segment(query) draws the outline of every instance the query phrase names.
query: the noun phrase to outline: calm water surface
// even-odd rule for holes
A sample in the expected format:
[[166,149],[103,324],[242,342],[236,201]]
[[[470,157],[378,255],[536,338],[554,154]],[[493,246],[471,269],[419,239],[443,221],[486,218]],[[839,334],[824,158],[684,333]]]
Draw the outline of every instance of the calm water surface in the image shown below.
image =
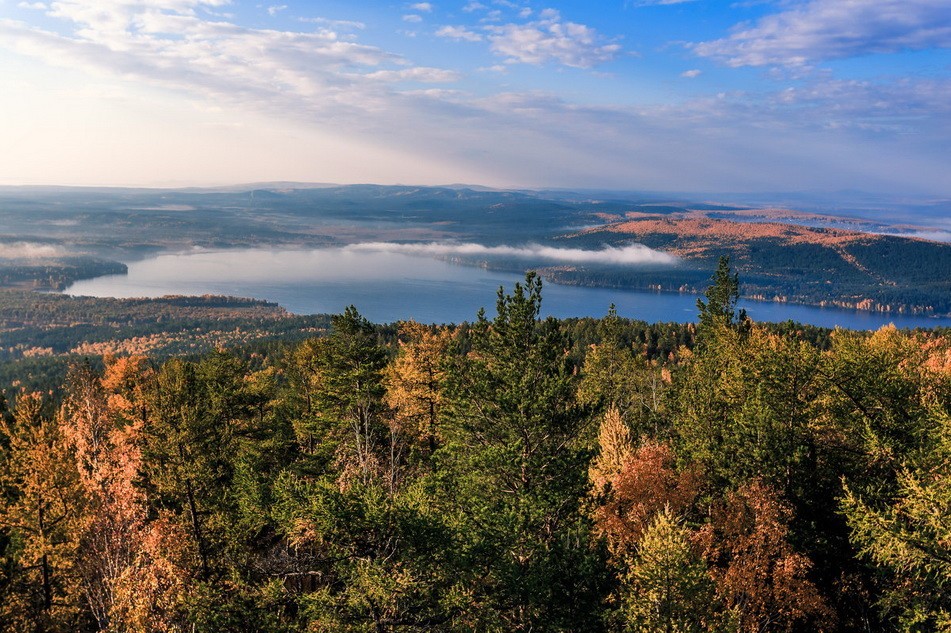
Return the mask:
[[[171,294],[215,294],[250,297],[274,301],[297,314],[338,313],[351,303],[372,322],[390,322],[403,319],[442,323],[473,320],[480,306],[493,315],[496,294],[500,285],[509,290],[523,275],[457,265],[430,258],[390,252],[359,252],[337,249],[283,251],[258,249],[166,254],[130,264],[127,275],[111,275],[77,282],[65,290],[66,294],[105,297],[156,297]],[[603,316],[612,302],[620,315],[652,322],[665,321],[687,322],[696,319],[696,297],[691,295],[556,285],[548,282],[543,289],[543,314],[559,317]],[[951,319],[891,315],[760,302],[745,302],[744,306],[755,321],[784,321],[789,319],[826,327],[840,326],[855,329],[874,329],[891,322],[900,327],[951,326]]]

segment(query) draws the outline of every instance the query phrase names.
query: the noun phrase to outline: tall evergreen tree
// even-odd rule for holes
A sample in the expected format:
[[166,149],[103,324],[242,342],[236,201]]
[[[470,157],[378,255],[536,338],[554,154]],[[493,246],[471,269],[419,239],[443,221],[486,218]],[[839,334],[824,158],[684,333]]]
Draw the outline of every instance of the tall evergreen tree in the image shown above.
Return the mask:
[[697,299],[697,307],[699,311],[699,321],[698,340],[702,340],[702,333],[709,330],[716,324],[731,326],[746,319],[744,309],[737,315],[736,308],[740,294],[739,274],[731,269],[729,256],[720,256],[717,267],[711,279],[711,284],[704,293],[707,300]]
[[165,363],[155,377],[148,394],[149,421],[143,428],[144,482],[157,507],[172,513],[178,518],[189,537],[198,575],[205,580],[225,571],[220,559],[228,545],[235,520],[233,480],[237,445],[235,436],[244,426],[243,419],[247,416],[242,395],[244,366],[235,359],[219,351],[196,363],[174,359]]
[[374,327],[350,305],[344,313],[333,317],[330,336],[306,343],[298,360],[308,390],[306,415],[298,425],[298,432],[306,453],[313,457],[312,469],[340,468],[344,477],[368,482],[384,466],[385,436],[383,370],[388,360],[386,349],[381,345]]
[[483,609],[479,617],[501,630],[524,631],[590,630],[595,620],[599,595],[587,524],[577,506],[585,491],[587,454],[579,444],[580,435],[592,416],[575,402],[567,351],[570,347],[553,319],[539,320],[542,282],[534,273],[528,273],[524,284],[516,284],[512,295],[499,291],[495,319],[489,322],[481,312],[471,334],[472,349],[448,374],[446,429],[447,443],[438,457],[446,469],[446,500],[468,542],[466,552],[472,567],[476,603]]

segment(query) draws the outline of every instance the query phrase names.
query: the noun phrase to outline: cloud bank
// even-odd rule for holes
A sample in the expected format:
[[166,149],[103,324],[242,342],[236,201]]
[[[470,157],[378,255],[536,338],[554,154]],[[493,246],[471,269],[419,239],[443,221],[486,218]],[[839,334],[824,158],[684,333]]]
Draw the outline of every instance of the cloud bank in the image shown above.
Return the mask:
[[762,18],[752,26],[741,27],[727,38],[695,44],[692,49],[701,56],[717,58],[734,67],[773,65],[796,66],[821,61],[881,53],[951,47],[951,4],[946,0],[813,0],[801,6]]
[[669,266],[677,264],[679,260],[674,256],[652,249],[640,244],[633,244],[622,247],[605,247],[599,250],[588,250],[572,248],[561,248],[532,244],[520,246],[490,246],[474,243],[410,243],[368,242],[345,246],[343,250],[354,252],[387,252],[434,257],[479,257],[483,256],[512,257],[521,259],[540,260],[570,264],[640,265],[648,264]]

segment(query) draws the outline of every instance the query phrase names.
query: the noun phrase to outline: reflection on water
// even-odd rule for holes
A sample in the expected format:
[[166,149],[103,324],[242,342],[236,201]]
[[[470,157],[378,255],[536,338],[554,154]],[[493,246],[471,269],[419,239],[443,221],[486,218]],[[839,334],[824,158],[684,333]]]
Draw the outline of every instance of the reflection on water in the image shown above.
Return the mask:
[[[338,313],[352,303],[371,321],[386,322],[410,318],[425,322],[459,322],[473,319],[481,306],[491,315],[499,285],[509,290],[521,275],[456,265],[443,261],[397,252],[362,252],[344,249],[293,250],[240,249],[223,251],[165,254],[128,265],[128,275],[113,275],[77,282],[65,290],[67,294],[108,297],[155,297],[171,294],[215,294],[250,297],[274,301],[297,314]],[[620,315],[652,322],[665,321],[687,322],[696,319],[696,296],[546,284],[543,293],[543,313],[559,317],[603,316],[614,302]],[[751,302],[744,304],[753,319],[763,321],[783,321],[788,319],[829,327],[839,326],[857,329],[873,329],[892,322],[901,327],[951,326],[951,321],[899,315],[888,315],[770,303]]]

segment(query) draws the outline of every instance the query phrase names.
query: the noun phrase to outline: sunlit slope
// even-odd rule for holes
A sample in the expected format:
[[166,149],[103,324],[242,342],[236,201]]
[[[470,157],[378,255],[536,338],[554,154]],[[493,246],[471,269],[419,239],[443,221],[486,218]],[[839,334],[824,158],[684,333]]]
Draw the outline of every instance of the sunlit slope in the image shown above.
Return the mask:
[[[637,242],[673,254],[698,265],[707,265],[722,255],[729,255],[743,276],[745,295],[817,304],[828,304],[872,310],[947,313],[951,308],[951,244],[861,231],[777,222],[753,222],[705,217],[695,213],[655,214],[630,214],[572,235],[570,241],[587,244]],[[684,284],[693,281],[684,276]]]

